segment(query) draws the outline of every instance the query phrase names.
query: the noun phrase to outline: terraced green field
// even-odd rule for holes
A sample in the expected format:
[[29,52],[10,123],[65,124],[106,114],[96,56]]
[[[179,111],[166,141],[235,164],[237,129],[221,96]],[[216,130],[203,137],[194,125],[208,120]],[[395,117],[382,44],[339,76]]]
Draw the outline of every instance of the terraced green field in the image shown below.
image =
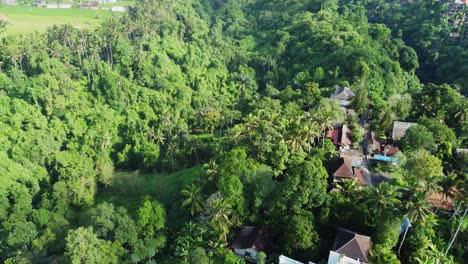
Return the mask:
[[70,24],[78,28],[96,28],[102,20],[112,15],[121,15],[121,14],[104,10],[93,10],[73,8],[69,9],[51,9],[38,7],[20,6],[0,6],[0,14],[8,15],[7,33],[10,34],[29,33],[35,31],[43,32],[49,27],[58,24]]

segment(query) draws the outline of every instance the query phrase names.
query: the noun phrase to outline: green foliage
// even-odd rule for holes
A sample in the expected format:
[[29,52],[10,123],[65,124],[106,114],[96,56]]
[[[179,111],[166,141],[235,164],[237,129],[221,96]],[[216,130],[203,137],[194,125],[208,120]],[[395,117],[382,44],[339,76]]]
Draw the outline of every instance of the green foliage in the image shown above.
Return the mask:
[[97,237],[92,228],[85,228],[81,227],[75,230],[70,230],[67,237],[66,252],[65,254],[69,259],[71,263],[118,263],[123,250],[119,244],[114,244],[108,241],[102,240]]
[[150,201],[150,198],[146,197],[143,201],[137,213],[138,217],[136,222],[143,234],[144,231],[145,236],[150,237],[155,236],[156,232],[164,227],[165,223],[165,218],[166,216],[164,208],[156,201]]
[[416,125],[409,128],[406,132],[405,136],[401,140],[404,147],[404,150],[409,151],[419,149],[425,149],[429,151],[434,151],[437,147],[434,141],[433,133],[426,127],[422,125]]
[[190,211],[192,216],[202,210],[203,202],[201,194],[201,190],[193,184],[192,185],[185,187],[187,188],[183,190],[182,189],[181,194],[188,198],[182,202],[181,206],[184,207],[190,205]]
[[278,197],[278,201],[275,205],[280,212],[299,212],[303,208],[311,209],[320,206],[324,201],[326,197],[327,180],[328,175],[320,160],[313,158],[310,160],[303,161],[293,165],[287,172],[288,176],[282,188],[281,193]]
[[286,220],[287,223],[284,229],[284,246],[287,253],[299,256],[302,258],[310,258],[316,255],[318,247],[319,237],[315,229],[314,221],[314,217],[310,212],[306,211],[301,211]]
[[417,150],[417,151],[410,153],[406,166],[410,177],[414,177],[419,180],[435,178],[443,175],[441,160],[424,150]]
[[205,251],[203,248],[197,247],[190,251],[190,253],[188,257],[188,260],[190,264],[209,264],[210,262],[208,256],[207,256]]
[[[327,248],[330,226],[343,226],[372,236],[377,243],[371,256],[376,263],[398,263],[393,250],[400,216],[385,217],[396,210],[409,215],[414,225],[403,248],[402,262],[415,263],[425,255],[441,255],[430,247],[431,243],[442,249],[451,229],[437,230],[426,197],[439,190],[449,195],[452,186],[463,182],[442,176],[444,171],[454,170],[459,179],[465,171],[465,160],[452,150],[466,145],[468,137],[464,74],[465,42],[446,41],[450,26],[441,17],[442,3],[426,1],[401,5],[396,1],[320,1],[314,0],[252,1],[138,0],[129,12],[109,17],[91,31],[70,26],[54,26],[41,33],[1,37],[0,46],[0,262],[15,263],[41,262],[104,263],[186,263],[244,263],[225,247],[234,238],[231,229],[244,224],[275,228],[275,235],[284,240],[285,251],[304,260],[321,255]],[[402,143],[408,158],[391,173],[404,175],[396,185],[410,190],[410,195],[401,197],[395,183],[364,188],[351,181],[339,186],[339,192],[328,192],[328,161],[339,154],[324,132],[346,121],[353,124],[353,142],[362,140],[357,123],[370,121],[371,129],[383,133],[390,128],[392,120],[416,119],[419,125],[409,129]],[[328,98],[337,85],[352,87],[355,93],[350,110],[346,112],[337,101]],[[24,6],[4,9],[18,25],[15,9],[24,11]],[[70,17],[83,12],[77,10],[55,10]],[[43,9],[41,27],[53,11]],[[417,76],[438,83],[422,85]],[[320,212],[319,228],[315,226],[314,215]],[[31,7],[28,17],[41,10]],[[180,206],[190,208],[189,216]],[[460,252],[460,243],[453,246]]]

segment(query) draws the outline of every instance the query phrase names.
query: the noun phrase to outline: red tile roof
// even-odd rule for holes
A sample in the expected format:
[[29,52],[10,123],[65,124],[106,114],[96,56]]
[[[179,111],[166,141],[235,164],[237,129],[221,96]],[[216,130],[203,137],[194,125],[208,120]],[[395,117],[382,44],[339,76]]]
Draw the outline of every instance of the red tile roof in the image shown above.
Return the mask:
[[339,145],[340,139],[339,134],[340,136],[340,128],[335,128],[335,129],[327,131],[326,137],[332,141],[334,145]]
[[326,136],[326,137],[332,141],[334,145],[343,146],[348,146],[352,144],[350,137],[352,132],[351,131],[346,125],[342,125],[340,128],[336,128],[332,130],[327,131]]

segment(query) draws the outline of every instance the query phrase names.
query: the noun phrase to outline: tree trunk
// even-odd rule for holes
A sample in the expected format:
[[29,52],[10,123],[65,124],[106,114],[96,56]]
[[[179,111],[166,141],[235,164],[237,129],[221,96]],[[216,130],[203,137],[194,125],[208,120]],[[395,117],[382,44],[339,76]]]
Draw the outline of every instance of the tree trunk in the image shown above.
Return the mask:
[[453,219],[453,217],[455,217],[458,213],[458,212],[460,209],[463,203],[463,201],[461,201],[456,210],[452,215],[450,219],[449,220]]
[[465,218],[468,211],[468,207],[467,209],[466,207],[463,215],[457,228],[455,233],[453,235],[445,252],[445,256],[446,256],[457,236],[462,224],[463,224]]
[[[404,235],[400,244],[398,251],[398,257],[400,257],[400,252],[403,244],[406,238],[407,233],[409,229],[411,226],[411,221],[408,217],[409,223],[409,225],[405,231]],[[415,222],[417,218],[417,217],[416,215]]]

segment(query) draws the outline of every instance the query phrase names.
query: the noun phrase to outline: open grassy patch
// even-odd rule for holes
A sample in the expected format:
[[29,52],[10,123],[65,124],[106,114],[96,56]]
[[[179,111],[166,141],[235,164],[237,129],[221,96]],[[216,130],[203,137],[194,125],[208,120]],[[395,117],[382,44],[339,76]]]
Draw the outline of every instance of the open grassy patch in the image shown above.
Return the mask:
[[111,186],[99,190],[97,196],[97,202],[107,202],[112,203],[118,206],[122,206],[126,208],[130,211],[136,210],[144,196],[149,195],[154,197],[168,209],[174,206],[175,202],[181,198],[180,190],[195,181],[202,171],[203,166],[199,166],[180,171],[170,174],[157,174],[157,173],[141,175],[136,172],[123,172],[115,174],[115,180]]
[[101,4],[100,7],[105,7],[103,8],[107,7],[122,6],[133,6],[131,7],[135,6],[135,1],[117,1],[119,2],[111,3]]
[[95,10],[74,8],[66,9],[51,9],[38,7],[22,6],[0,6],[0,14],[8,15],[7,33],[12,34],[29,33],[35,31],[43,32],[48,28],[54,25],[69,24],[77,28],[85,28],[90,29],[95,28],[106,18],[112,15],[120,15],[117,13],[104,10]]

